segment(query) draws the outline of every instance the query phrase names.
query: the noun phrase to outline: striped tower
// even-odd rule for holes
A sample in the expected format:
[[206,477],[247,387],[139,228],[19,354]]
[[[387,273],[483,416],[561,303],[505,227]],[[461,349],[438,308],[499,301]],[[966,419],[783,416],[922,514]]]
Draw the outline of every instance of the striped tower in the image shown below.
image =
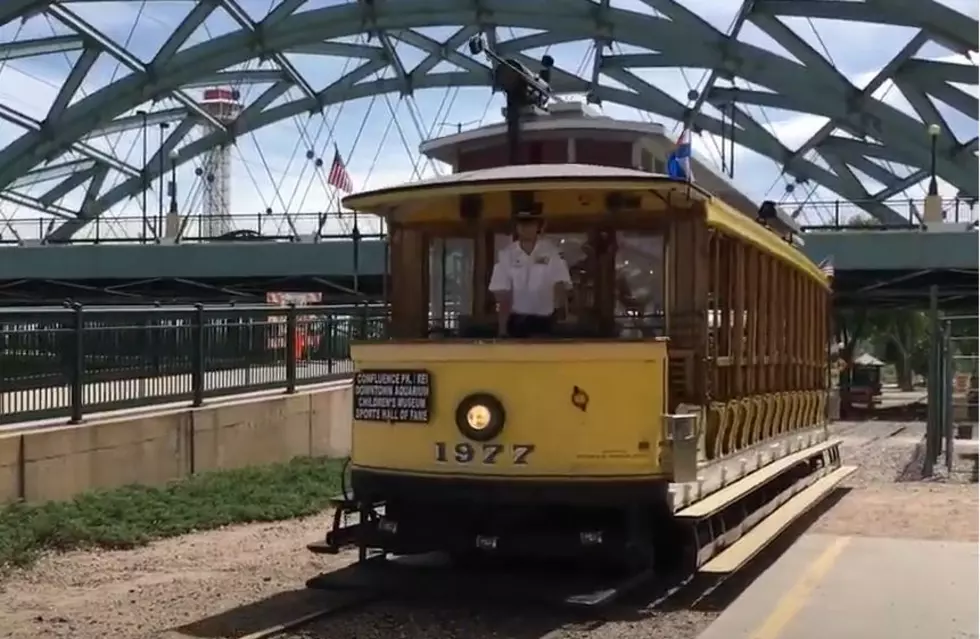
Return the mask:
[[[194,172],[204,181],[202,212],[200,222],[200,235],[205,238],[217,237],[233,230],[231,215],[231,153],[229,144],[213,147],[205,156],[202,166]],[[239,91],[225,88],[212,88],[204,91],[204,99],[199,105],[222,124],[229,125],[238,117],[243,108]]]

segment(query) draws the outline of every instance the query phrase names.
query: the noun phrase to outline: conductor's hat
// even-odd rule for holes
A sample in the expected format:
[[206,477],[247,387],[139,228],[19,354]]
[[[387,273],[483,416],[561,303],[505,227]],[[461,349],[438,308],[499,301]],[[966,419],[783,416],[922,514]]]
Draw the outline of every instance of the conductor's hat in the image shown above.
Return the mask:
[[511,217],[517,222],[528,221],[543,221],[542,212],[542,207],[536,203],[532,202],[527,205],[521,206],[515,206]]

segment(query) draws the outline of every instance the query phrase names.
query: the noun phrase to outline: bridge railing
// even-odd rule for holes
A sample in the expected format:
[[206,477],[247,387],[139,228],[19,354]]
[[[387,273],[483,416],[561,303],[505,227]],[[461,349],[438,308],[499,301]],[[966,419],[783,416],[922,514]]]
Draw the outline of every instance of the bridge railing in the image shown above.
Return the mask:
[[[206,231],[205,220],[199,215],[189,214],[182,219],[178,234],[171,240],[180,243],[193,243],[223,241],[272,241],[289,242],[312,237],[313,241],[351,240],[351,233],[329,232],[327,221],[350,227],[353,221],[351,212],[298,212],[287,215],[260,213],[232,214],[229,219],[233,231],[216,237]],[[31,241],[52,244],[154,244],[159,242],[157,229],[162,225],[155,215],[97,217],[73,237],[59,240],[45,239],[55,226],[51,217],[20,217],[0,222],[0,245],[19,245]],[[917,217],[924,208],[924,198],[912,199],[891,199],[881,202],[905,217],[907,221],[897,224],[883,224],[872,219],[862,206],[865,202],[844,200],[808,201],[801,204],[783,203],[782,207],[801,220],[821,220],[818,224],[811,223],[803,225],[803,230],[892,229],[917,228],[922,226]],[[962,223],[977,221],[977,197],[956,197],[942,200],[942,207],[946,221]],[[383,239],[375,216],[361,216],[360,237],[366,240]]]
[[88,414],[151,404],[188,401],[197,406],[210,397],[280,388],[289,394],[300,386],[346,378],[353,372],[349,352],[350,339],[381,337],[385,327],[384,309],[359,309],[340,313],[328,307],[225,306],[141,307],[83,307],[78,305],[66,308],[32,308],[0,309],[0,424],[66,416],[74,424]]
[[[820,224],[802,224],[803,231],[856,230],[894,230],[923,228],[923,224],[918,217],[924,210],[924,198],[917,199],[890,199],[880,203],[905,216],[905,221],[898,223],[883,223],[874,219],[862,206],[868,202],[841,200],[807,202],[794,208],[789,204],[783,204],[784,208],[791,210],[799,219],[814,220],[823,220]],[[941,203],[944,221],[954,223],[975,223],[977,219],[977,197],[956,197],[943,199]]]
[[[301,212],[288,214],[234,214],[229,217],[230,232],[215,236],[208,232],[205,219],[198,215],[189,215],[183,218],[176,234],[171,241],[182,243],[192,243],[222,241],[273,241],[288,242],[308,238],[320,241],[351,238],[351,233],[339,233],[330,230],[339,224],[343,228],[353,228],[353,214],[349,212]],[[159,244],[160,222],[155,215],[146,218],[139,216],[109,216],[96,218],[69,239],[45,239],[57,225],[50,217],[18,217],[8,220],[0,220],[0,245],[15,245],[40,241],[46,244]],[[380,239],[379,224],[375,216],[364,215],[359,217],[360,238],[365,239]]]

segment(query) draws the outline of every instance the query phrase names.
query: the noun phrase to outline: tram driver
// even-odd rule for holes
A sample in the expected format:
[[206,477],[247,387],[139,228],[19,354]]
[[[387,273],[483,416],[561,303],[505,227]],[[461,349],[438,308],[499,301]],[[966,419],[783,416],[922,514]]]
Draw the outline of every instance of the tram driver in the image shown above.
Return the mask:
[[552,335],[555,329],[556,315],[565,311],[571,282],[568,266],[555,245],[542,237],[543,221],[539,212],[519,211],[514,216],[516,239],[499,252],[488,289],[495,297],[498,309],[498,335],[521,338]]

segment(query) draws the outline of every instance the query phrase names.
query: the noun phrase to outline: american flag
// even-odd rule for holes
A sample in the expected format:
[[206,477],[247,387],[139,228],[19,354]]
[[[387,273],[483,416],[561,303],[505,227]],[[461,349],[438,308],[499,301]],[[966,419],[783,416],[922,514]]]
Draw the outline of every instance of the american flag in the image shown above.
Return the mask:
[[829,256],[821,261],[818,266],[825,276],[829,278],[833,278],[835,274],[835,270],[832,256]]
[[353,183],[340,154],[339,149],[335,148],[335,154],[330,169],[327,180],[328,184],[346,193],[351,193],[353,190]]

